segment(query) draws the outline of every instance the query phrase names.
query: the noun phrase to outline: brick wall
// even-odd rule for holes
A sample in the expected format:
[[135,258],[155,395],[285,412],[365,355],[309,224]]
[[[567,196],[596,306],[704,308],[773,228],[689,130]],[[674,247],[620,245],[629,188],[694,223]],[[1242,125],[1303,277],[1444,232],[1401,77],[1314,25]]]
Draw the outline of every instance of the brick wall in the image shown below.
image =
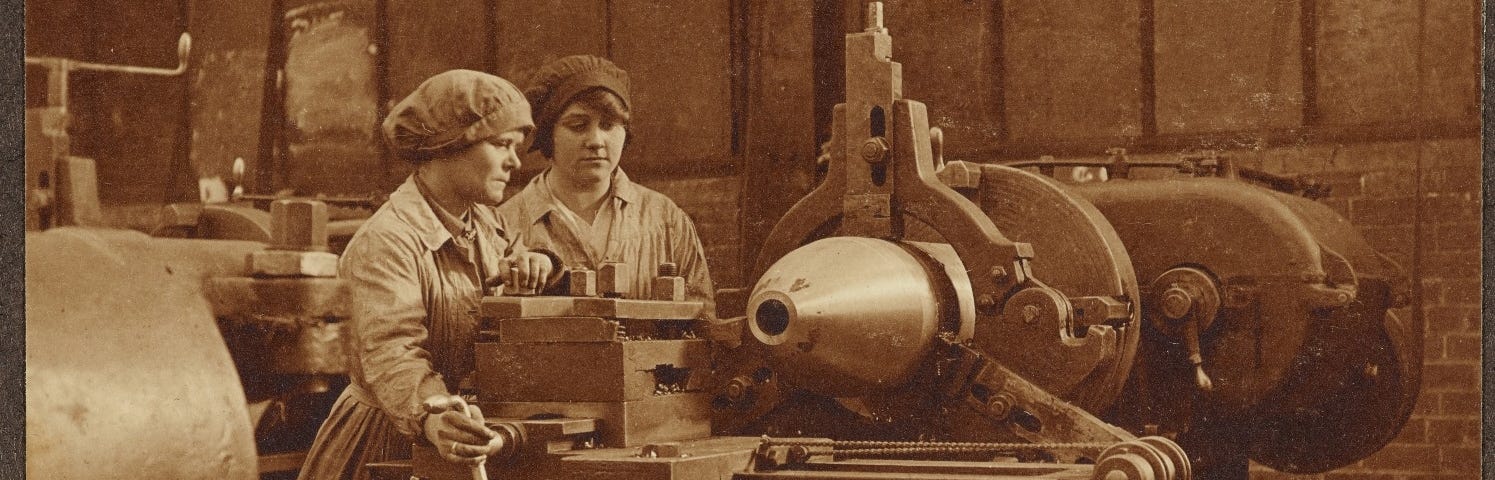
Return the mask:
[[1397,312],[1408,319],[1420,307],[1425,324],[1425,348],[1423,388],[1414,413],[1397,438],[1380,452],[1342,469],[1318,475],[1290,475],[1253,465],[1252,479],[1331,480],[1376,480],[1477,479],[1480,473],[1481,343],[1481,146],[1478,138],[1312,145],[1226,153],[1242,165],[1288,175],[1307,174],[1331,184],[1332,194],[1321,201],[1352,222],[1374,248],[1401,264],[1419,288],[1412,305]]
[[1312,174],[1332,183],[1334,193],[1323,201],[1355,224],[1375,248],[1403,264],[1420,290],[1410,308],[1421,308],[1426,329],[1423,388],[1414,414],[1397,439],[1380,452],[1356,464],[1324,475],[1290,476],[1264,470],[1255,473],[1254,478],[1339,479],[1477,479],[1480,471],[1481,341],[1480,303],[1481,295],[1481,147],[1478,138],[1332,145],[1275,150],[1261,157],[1260,166],[1273,172]]

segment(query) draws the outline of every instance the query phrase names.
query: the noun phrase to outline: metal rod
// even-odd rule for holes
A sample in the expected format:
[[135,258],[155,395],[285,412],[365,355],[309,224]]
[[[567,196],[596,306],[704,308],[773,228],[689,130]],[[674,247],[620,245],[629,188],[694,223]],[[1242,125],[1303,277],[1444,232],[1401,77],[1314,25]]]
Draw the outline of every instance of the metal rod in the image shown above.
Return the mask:
[[88,62],[56,57],[25,57],[25,63],[31,65],[41,65],[50,68],[57,68],[67,71],[86,70],[162,76],[177,76],[186,72],[191,44],[191,35],[185,32],[179,36],[177,52],[178,56],[178,65],[174,68],[147,67],[128,65],[111,64]]

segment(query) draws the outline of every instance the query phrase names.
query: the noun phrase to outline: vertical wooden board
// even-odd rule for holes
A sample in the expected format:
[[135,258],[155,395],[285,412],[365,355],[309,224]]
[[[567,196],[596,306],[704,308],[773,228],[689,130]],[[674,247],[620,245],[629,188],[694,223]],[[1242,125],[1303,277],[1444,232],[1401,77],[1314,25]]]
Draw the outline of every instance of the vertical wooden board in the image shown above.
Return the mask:
[[1410,121],[1416,113],[1417,55],[1418,5],[1414,2],[1367,2],[1355,0],[1317,0],[1318,18],[1316,63],[1319,118],[1324,125],[1346,125]]
[[288,150],[283,172],[288,187],[300,194],[363,194],[384,190],[377,127],[379,121],[375,61],[377,53],[373,48],[374,0],[311,3],[288,10],[284,19],[287,39],[284,90],[285,133]]
[[1424,69],[1422,90],[1425,96],[1421,117],[1431,122],[1476,124],[1480,114],[1480,3],[1476,0],[1430,0],[1426,2],[1425,37],[1421,52]]
[[[741,277],[755,259],[760,245],[776,223],[791,206],[809,191],[818,147],[815,141],[814,55],[813,0],[751,3],[747,15],[747,81],[743,162],[741,171],[738,221],[733,225],[740,233],[740,258],[724,260],[734,262],[736,275],[729,277],[715,274],[718,288],[738,286],[752,280]],[[713,273],[719,267],[712,263]]]
[[1003,27],[1006,114],[1010,141],[1022,144],[1069,140],[1135,136],[1141,134],[1141,56],[1139,39],[1140,5],[1133,1],[1097,2],[1078,0],[1060,0],[1048,2],[1008,1],[1003,3],[1005,13]]
[[1302,69],[1300,7],[1299,0],[1244,2],[1236,0],[1163,0],[1155,2],[1155,61],[1157,130],[1163,135],[1296,127],[1302,123]]
[[672,171],[687,163],[695,167],[731,164],[732,110],[729,40],[730,24],[728,0],[662,0],[650,2],[614,2],[611,18],[613,60],[630,74],[633,118],[630,130],[631,137],[622,163],[625,169]]
[[[198,178],[220,177],[228,182],[236,157],[245,160],[244,181],[252,183],[259,166],[259,151],[268,53],[271,47],[271,32],[280,25],[270,2],[246,2],[231,0],[192,0],[190,7],[189,29],[192,33],[192,62],[188,69],[191,129],[189,157],[193,172],[180,172]],[[264,186],[247,185],[246,191],[256,192]]]
[[943,128],[948,153],[958,155],[964,151],[994,147],[1001,141],[1000,103],[1002,94],[999,88],[1000,71],[998,19],[1000,4],[996,2],[972,2],[960,0],[936,0],[932,1],[890,0],[885,3],[885,24],[893,38],[893,60],[902,64],[904,98],[923,102],[928,108],[929,124]]
[[387,35],[386,55],[388,95],[387,106],[391,106],[405,97],[430,76],[452,69],[484,70],[488,61],[490,37],[487,8],[488,0],[450,0],[441,2],[386,1],[385,13]]
[[608,0],[496,0],[497,29],[490,33],[496,36],[495,49],[496,63],[499,75],[514,82],[522,88],[534,71],[544,64],[562,57],[575,54],[607,55]]
[[[186,104],[187,78],[122,74],[115,72],[74,71],[70,76],[70,113],[74,116],[69,130],[72,155],[91,158],[96,161],[101,203],[106,206],[159,204],[171,200],[181,189],[172,184],[174,174],[190,174],[172,171],[184,154],[187,115]],[[175,68],[178,64],[177,41],[187,17],[180,4],[135,0],[109,0],[87,3],[84,18],[100,19],[92,24],[76,24],[68,41],[87,42],[81,60],[103,63]]]

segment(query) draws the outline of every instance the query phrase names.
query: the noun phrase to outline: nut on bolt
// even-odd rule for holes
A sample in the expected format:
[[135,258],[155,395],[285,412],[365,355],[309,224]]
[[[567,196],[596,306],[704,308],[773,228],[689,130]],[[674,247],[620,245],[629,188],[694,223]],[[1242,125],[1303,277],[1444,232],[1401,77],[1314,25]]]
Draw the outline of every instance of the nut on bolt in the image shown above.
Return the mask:
[[977,300],[977,306],[984,310],[989,310],[996,307],[996,300],[991,294],[981,294]]
[[882,137],[872,137],[862,144],[861,151],[861,155],[866,162],[874,164],[882,163],[886,158],[887,153],[890,148],[887,141]]
[[1006,419],[1010,414],[1011,410],[1015,403],[1015,398],[1010,394],[1006,392],[1002,392],[990,397],[986,404],[987,408],[987,412],[997,419]]

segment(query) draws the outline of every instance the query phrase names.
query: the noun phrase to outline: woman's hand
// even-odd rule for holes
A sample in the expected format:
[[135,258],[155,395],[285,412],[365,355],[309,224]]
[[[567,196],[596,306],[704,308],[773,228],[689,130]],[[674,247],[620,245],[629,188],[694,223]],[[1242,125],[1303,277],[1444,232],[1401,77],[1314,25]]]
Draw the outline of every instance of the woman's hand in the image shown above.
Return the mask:
[[443,396],[437,395],[426,399],[422,405],[430,415],[424,421],[423,429],[425,436],[443,458],[450,462],[477,466],[489,453],[489,443],[498,434],[484,425],[482,413],[477,406],[468,404],[459,397],[450,395]]
[[554,267],[549,257],[541,253],[533,252],[520,252],[500,260],[500,266],[499,279],[508,287],[526,292],[538,292],[546,286],[549,278],[554,271]]

